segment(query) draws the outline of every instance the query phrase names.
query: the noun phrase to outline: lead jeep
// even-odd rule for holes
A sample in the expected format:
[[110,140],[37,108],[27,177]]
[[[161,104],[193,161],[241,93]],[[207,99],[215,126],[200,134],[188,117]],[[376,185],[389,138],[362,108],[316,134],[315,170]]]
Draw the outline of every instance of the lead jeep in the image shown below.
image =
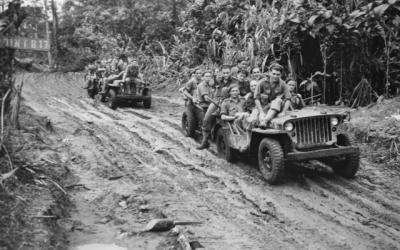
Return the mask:
[[129,81],[125,81],[125,82],[117,80],[112,83],[107,83],[105,88],[105,92],[100,94],[100,100],[107,103],[108,106],[112,109],[116,109],[118,106],[130,104],[130,105],[135,106],[141,102],[146,109],[151,108],[151,90],[148,84],[138,79]]
[[358,170],[360,153],[358,148],[349,135],[338,131],[338,126],[344,122],[348,114],[340,113],[332,109],[317,107],[308,107],[301,110],[291,111],[284,116],[273,119],[270,127],[265,129],[259,128],[252,129],[248,136],[232,129],[232,125],[225,122],[219,121],[215,129],[215,137],[218,153],[227,160],[231,162],[235,160],[239,152],[246,152],[257,156],[258,164],[260,171],[268,183],[275,184],[279,182],[284,174],[285,166],[294,161],[298,162],[312,160],[319,160],[331,166],[335,173],[346,178],[352,178]]

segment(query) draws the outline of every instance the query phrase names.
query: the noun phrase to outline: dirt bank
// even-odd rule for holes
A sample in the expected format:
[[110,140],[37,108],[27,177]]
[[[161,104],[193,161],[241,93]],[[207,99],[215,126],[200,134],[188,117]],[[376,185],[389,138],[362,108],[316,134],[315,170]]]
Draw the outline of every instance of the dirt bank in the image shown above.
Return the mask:
[[183,136],[179,128],[182,105],[167,98],[157,97],[151,110],[124,108],[114,111],[87,98],[81,87],[82,82],[73,75],[40,75],[26,74],[19,76],[18,80],[25,80],[24,91],[25,104],[50,120],[59,137],[58,145],[68,157],[68,167],[74,177],[68,190],[70,199],[75,206],[70,215],[57,221],[68,233],[68,244],[71,249],[88,244],[113,244],[130,249],[162,249],[175,247],[175,237],[170,233],[139,233],[150,219],[167,217],[178,220],[202,221],[202,225],[186,226],[188,238],[199,241],[207,249],[371,249],[379,248],[395,249],[400,247],[398,240],[400,233],[400,178],[397,169],[385,168],[364,158],[360,172],[354,180],[345,180],[326,171],[319,173],[295,167],[281,186],[270,186],[266,184],[256,168],[245,163],[230,164],[217,157],[214,147],[207,151],[195,150],[196,142]]
[[381,164],[386,167],[395,168],[400,168],[400,97],[392,99],[384,100],[381,103],[361,108],[352,113],[352,118],[347,128],[350,132],[354,134],[358,141],[363,144],[363,148],[365,151],[365,155],[372,161]]
[[[67,249],[67,232],[57,223],[59,219],[69,216],[70,203],[66,192],[61,187],[70,178],[69,171],[66,165],[68,160],[62,149],[58,146],[57,135],[52,130],[45,117],[38,116],[30,107],[22,106],[20,117],[21,130],[10,130],[6,146],[10,154],[12,166],[16,170],[15,174],[3,181],[0,186],[0,249]],[[11,173],[10,161],[4,154],[0,161],[2,173]]]

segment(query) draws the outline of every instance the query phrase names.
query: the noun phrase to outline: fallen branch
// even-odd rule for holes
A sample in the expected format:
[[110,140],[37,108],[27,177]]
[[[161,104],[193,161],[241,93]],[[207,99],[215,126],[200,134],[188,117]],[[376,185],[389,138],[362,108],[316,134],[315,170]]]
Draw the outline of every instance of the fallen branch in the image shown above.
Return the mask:
[[20,85],[19,84],[18,89],[15,89],[15,93],[11,104],[12,109],[11,110],[11,118],[10,120],[13,127],[19,129],[19,116],[20,104],[22,88],[24,83],[23,80]]
[[58,183],[53,180],[49,178],[45,178],[51,182],[59,189],[66,195],[67,195],[67,193]]
[[1,144],[1,148],[3,149],[6,154],[7,158],[9,162],[10,168],[10,170],[13,170],[14,168],[13,161],[12,163],[11,157],[7,149],[4,144]]
[[65,189],[71,189],[77,187],[81,187],[87,190],[91,190],[83,184],[73,184],[71,185],[65,186]]
[[20,168],[16,168],[7,173],[1,175],[0,178],[0,182],[1,184],[6,180],[11,177],[15,175],[15,174],[19,169]]
[[51,215],[42,215],[40,216],[34,216],[30,218],[59,218],[57,216]]

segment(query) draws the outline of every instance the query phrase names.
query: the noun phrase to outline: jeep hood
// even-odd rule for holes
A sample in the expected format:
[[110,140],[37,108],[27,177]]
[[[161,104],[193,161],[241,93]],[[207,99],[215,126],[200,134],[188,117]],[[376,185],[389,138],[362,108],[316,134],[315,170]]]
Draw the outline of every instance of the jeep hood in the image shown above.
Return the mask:
[[283,125],[286,121],[295,119],[299,119],[303,118],[321,116],[332,116],[345,117],[349,111],[349,109],[339,108],[335,107],[319,106],[316,106],[312,107],[306,107],[302,109],[299,110],[289,111],[283,116],[277,116],[279,117],[273,119],[271,123],[278,125]]

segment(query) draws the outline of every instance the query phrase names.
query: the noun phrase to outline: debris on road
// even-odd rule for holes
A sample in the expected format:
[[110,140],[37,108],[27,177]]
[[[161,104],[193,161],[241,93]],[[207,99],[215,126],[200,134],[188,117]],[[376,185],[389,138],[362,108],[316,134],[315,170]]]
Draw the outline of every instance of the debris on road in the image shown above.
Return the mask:
[[144,231],[153,232],[158,232],[167,231],[173,228],[174,226],[179,225],[191,225],[202,224],[201,222],[189,221],[175,221],[167,219],[152,219],[147,225]]
[[118,175],[116,176],[112,176],[107,179],[111,181],[120,179],[124,177],[124,175]]

